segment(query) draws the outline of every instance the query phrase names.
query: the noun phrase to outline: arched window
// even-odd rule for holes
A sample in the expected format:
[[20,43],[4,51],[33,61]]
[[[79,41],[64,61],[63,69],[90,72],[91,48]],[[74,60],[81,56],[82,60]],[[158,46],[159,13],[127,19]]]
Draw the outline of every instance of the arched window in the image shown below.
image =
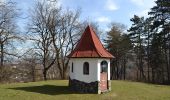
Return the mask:
[[108,68],[108,64],[107,61],[102,61],[101,64],[101,72],[107,72]]
[[72,61],[72,63],[71,70],[73,74],[74,69],[74,65]]
[[88,75],[89,75],[89,63],[88,62],[84,62],[83,67],[83,74]]

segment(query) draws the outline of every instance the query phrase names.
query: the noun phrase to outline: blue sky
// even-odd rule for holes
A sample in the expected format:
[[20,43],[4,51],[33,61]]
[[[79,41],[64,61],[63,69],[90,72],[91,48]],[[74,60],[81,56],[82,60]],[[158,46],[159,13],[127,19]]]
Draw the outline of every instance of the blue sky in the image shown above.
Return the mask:
[[[156,0],[60,0],[58,1],[59,5],[63,7],[63,9],[67,9],[68,8],[72,10],[76,10],[81,7],[81,11],[80,20],[86,20],[88,19],[90,21],[97,22],[99,26],[100,30],[102,30],[104,35],[108,30],[109,32],[109,27],[108,27],[111,22],[118,22],[124,24],[128,27],[132,26],[131,25],[130,18],[132,18],[134,14],[136,14],[140,16],[144,16],[147,17],[147,12],[155,5],[154,1]],[[29,9],[33,7],[34,3],[35,0],[13,0],[11,1],[17,2],[18,8],[21,9],[21,18],[18,18],[18,23],[17,23],[21,32],[25,33],[28,20],[29,16]],[[33,45],[32,44],[31,42],[26,42],[24,43],[19,45],[18,43],[17,45],[18,51],[23,52]],[[102,34],[101,40],[102,39],[105,38]],[[1,1],[5,1],[7,0],[3,0]]]
[[[70,8],[68,9],[75,10],[81,8],[81,12],[80,19],[83,20],[88,19],[89,21],[93,21],[98,23],[100,28],[101,29],[105,32],[106,31],[108,31],[109,27],[108,27],[111,22],[119,22],[126,25],[128,27],[130,27],[131,24],[130,19],[135,14],[139,15],[140,16],[146,16],[147,18],[147,12],[155,5],[154,1],[156,0],[59,0],[58,3],[65,9]],[[18,3],[18,8],[20,8],[22,13],[22,16],[20,17],[24,18],[28,17],[29,12],[29,8],[33,7],[34,1],[36,0],[12,0]],[[24,30],[26,23],[27,19],[20,19],[19,23],[18,23],[21,29]]]

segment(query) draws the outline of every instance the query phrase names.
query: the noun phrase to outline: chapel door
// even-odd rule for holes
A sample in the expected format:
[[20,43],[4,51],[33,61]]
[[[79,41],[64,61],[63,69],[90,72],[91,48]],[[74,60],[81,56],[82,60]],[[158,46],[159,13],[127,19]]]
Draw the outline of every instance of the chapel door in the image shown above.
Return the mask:
[[106,61],[102,61],[101,63],[101,67],[100,80],[100,88],[102,92],[107,90],[108,89],[108,85],[107,81],[108,77],[107,78],[108,74],[107,71],[108,73],[108,63]]

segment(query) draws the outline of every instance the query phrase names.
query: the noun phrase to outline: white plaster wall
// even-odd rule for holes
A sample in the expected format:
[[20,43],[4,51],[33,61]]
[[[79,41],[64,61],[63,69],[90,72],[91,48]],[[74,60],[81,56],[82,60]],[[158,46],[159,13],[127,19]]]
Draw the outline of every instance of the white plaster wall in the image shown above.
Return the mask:
[[[108,66],[108,80],[110,80],[110,59],[102,58],[71,58],[69,63],[70,67],[70,71],[69,74],[71,79],[74,79],[88,83],[96,81],[100,81],[100,63],[105,60],[106,62],[107,60]],[[84,75],[83,72],[83,66],[84,62],[88,62],[89,64],[89,75]],[[74,65],[74,70],[72,73],[71,71],[72,61]]]
[[[97,77],[98,73],[98,58],[71,58],[69,63],[70,65],[70,78],[73,79],[74,79],[88,83],[96,81],[98,81],[98,75]],[[89,75],[84,75],[83,72],[83,66],[84,62],[88,62],[89,64]],[[74,68],[73,74],[71,71],[71,66],[73,61],[74,66],[73,70]]]

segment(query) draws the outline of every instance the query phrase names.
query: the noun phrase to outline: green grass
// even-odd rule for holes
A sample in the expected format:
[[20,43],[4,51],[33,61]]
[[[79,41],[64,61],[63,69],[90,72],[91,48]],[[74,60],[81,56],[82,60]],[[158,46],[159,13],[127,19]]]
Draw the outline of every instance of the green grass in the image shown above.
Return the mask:
[[84,94],[76,93],[69,91],[68,86],[67,88],[68,82],[67,80],[51,80],[49,81],[33,82],[27,83],[23,83],[5,84],[1,84],[0,87],[0,100],[170,100],[170,86],[158,85],[148,84],[135,82],[119,81],[112,81],[112,90],[111,92],[99,95],[100,94]]

